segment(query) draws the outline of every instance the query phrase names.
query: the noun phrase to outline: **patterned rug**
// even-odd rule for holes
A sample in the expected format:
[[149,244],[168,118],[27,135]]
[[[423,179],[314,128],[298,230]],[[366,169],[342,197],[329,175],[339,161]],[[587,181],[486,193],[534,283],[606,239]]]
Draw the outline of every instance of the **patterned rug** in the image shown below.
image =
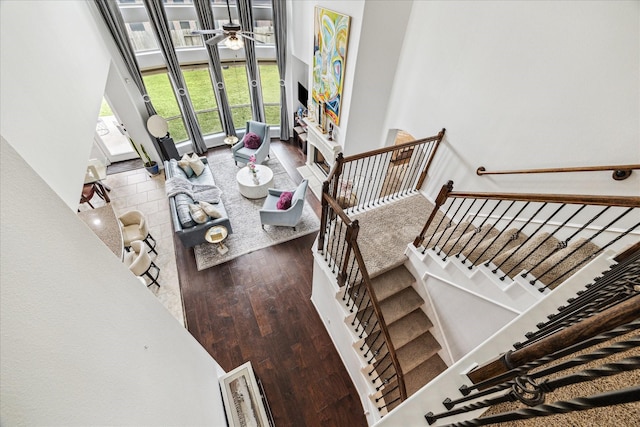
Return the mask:
[[[296,232],[290,227],[282,227],[266,225],[264,231],[261,227],[259,211],[263,205],[265,199],[248,199],[240,195],[235,177],[241,165],[235,166],[230,150],[217,150],[208,154],[208,161],[213,174],[216,185],[222,190],[222,201],[229,216],[233,231],[224,242],[229,251],[222,255],[218,253],[217,246],[206,243],[194,247],[197,269],[202,270],[228,261],[239,256],[270,246],[300,237],[307,234],[319,231],[319,220],[311,207],[305,203],[301,220],[296,227]],[[269,167],[274,173],[274,188],[283,189],[293,189],[297,186],[291,179],[274,154],[262,164]]]

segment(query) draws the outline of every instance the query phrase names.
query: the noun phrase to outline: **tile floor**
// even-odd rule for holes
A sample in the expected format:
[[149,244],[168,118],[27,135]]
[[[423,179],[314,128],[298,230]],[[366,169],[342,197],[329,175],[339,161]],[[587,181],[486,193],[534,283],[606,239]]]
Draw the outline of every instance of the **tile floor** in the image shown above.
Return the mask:
[[[134,209],[141,211],[145,215],[149,225],[150,232],[157,242],[156,248],[158,255],[151,254],[155,263],[160,269],[160,274],[158,280],[160,288],[154,285],[148,288],[181,324],[185,326],[183,306],[180,291],[173,242],[173,229],[170,215],[169,206],[164,187],[165,178],[163,172],[153,177],[148,174],[144,168],[106,176],[108,177],[102,182],[111,188],[109,195],[116,217],[126,211]],[[107,204],[96,195],[90,201],[96,207]],[[83,204],[79,206],[80,211],[91,209],[89,205]]]

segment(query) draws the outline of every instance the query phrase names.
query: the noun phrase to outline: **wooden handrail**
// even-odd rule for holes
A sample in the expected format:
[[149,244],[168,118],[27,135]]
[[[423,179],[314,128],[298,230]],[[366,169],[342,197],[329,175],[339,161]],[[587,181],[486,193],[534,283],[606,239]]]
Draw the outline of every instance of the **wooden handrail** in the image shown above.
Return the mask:
[[403,373],[397,357],[397,354],[393,345],[386,322],[382,313],[379,302],[376,295],[365,265],[364,260],[358,246],[357,241],[353,241],[351,246],[362,276],[364,282],[370,297],[371,304],[378,320],[380,328],[382,332],[393,364],[396,371],[399,390],[402,401],[406,400],[407,396]]
[[430,142],[434,141],[438,143],[443,139],[446,129],[443,128],[437,135],[412,141],[406,143],[400,144],[373,150],[350,156],[344,158],[344,162],[350,162],[361,159],[377,155],[418,145],[422,144],[426,142]]
[[483,165],[479,167],[476,172],[478,176],[487,175],[521,174],[550,173],[581,172],[606,171],[613,171],[612,178],[615,180],[623,180],[627,178],[631,175],[632,171],[640,169],[640,164],[632,164],[628,165],[593,166],[579,167],[553,168],[528,169],[516,170],[488,171]]
[[640,295],[635,295],[625,301],[575,324],[565,328],[522,349],[505,353],[497,359],[490,361],[468,373],[468,377],[474,384],[481,381],[485,381],[497,375],[503,374],[525,364],[595,336],[632,321],[640,317]]

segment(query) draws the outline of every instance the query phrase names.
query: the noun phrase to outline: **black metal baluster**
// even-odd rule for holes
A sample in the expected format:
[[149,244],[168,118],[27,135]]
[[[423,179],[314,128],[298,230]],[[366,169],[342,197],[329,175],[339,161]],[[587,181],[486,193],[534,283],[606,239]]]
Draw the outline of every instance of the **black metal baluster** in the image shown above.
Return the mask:
[[[493,238],[490,244],[486,247],[484,251],[477,256],[474,261],[469,261],[471,262],[468,268],[470,271],[477,262],[496,241],[496,240],[509,228],[505,227],[501,230],[499,230],[498,234]],[[511,202],[495,222],[496,228],[502,220],[506,214],[517,201],[511,201]],[[476,245],[470,252],[471,255],[483,241],[479,241]]]
[[569,315],[558,318],[548,323],[542,328],[535,332],[525,334],[528,340],[523,343],[517,343],[513,346],[518,349],[537,341],[555,332],[579,321],[587,318],[635,294],[630,287],[622,291],[617,290],[610,294],[603,296],[595,301],[598,304],[593,304],[581,307],[580,310],[574,312]]
[[[633,210],[633,208],[629,208],[629,209],[605,226],[590,238],[586,240],[576,249],[562,258],[559,262],[549,268],[536,279],[539,280],[551,271],[555,266],[560,264],[566,260],[571,255],[576,252],[603,232],[620,219]],[[629,233],[640,226],[640,222],[628,229],[623,233],[620,234],[614,239],[594,253],[581,261],[577,266],[580,266],[596,256],[614,243]],[[537,289],[541,291],[548,288],[556,282],[561,279],[574,269],[572,268],[542,288]]]
[[[582,211],[587,205],[583,205],[575,212],[560,225],[556,229],[552,231],[549,235],[541,244],[543,244],[557,233],[559,230],[564,229],[565,225]],[[529,269],[522,274],[521,277],[526,278],[528,274],[536,268],[546,260],[542,259]],[[567,245],[568,240],[562,242],[563,246]]]
[[[500,268],[506,261],[514,256],[537,232],[541,227],[535,230],[533,234],[529,235],[525,240],[525,241],[520,244],[503,262],[492,271],[495,275]],[[547,204],[545,201],[538,209],[525,223],[518,231],[522,232],[535,217],[545,208]],[[497,254],[488,262],[490,262],[499,254]],[[504,280],[506,274],[499,279]]]
[[[443,214],[443,215],[434,230],[431,234],[428,241],[423,247],[422,254],[424,254],[429,246],[433,238],[441,228],[442,223],[446,221],[450,221],[448,217],[449,210],[451,209],[454,204],[455,200],[456,199],[452,198],[447,200],[448,206]],[[445,229],[443,228],[442,232]],[[447,225],[445,228],[449,226]]]
[[441,251],[439,244],[440,241],[445,234],[445,230],[451,227],[454,223],[458,225],[455,221],[458,213],[461,208],[466,200],[467,199],[461,198],[453,198],[452,205],[459,201],[460,203],[450,219],[446,228],[441,231],[438,240],[434,244],[433,249],[434,251],[438,248],[436,255],[440,255]]
[[[471,202],[468,207],[466,211],[461,215],[454,228],[449,235],[446,240],[439,248],[440,249],[437,253],[438,256],[442,251],[443,253],[445,248],[449,241],[451,241],[455,233],[458,229],[463,223],[468,214],[471,209],[476,203],[477,199],[471,199]],[[445,261],[447,257],[447,252],[441,260]],[[455,213],[453,219],[455,222]],[[463,199],[463,204],[465,200],[467,199]]]
[[[521,244],[521,248],[532,238],[537,234],[539,230],[546,226],[548,222],[566,206],[566,204],[561,204],[559,208],[555,211],[535,229],[533,233]],[[531,250],[523,257],[521,261],[514,266],[499,279],[504,281],[506,277],[510,273],[522,263],[528,257],[540,248],[551,236],[550,235],[537,245],[537,246]],[[512,257],[511,256],[498,266],[498,270],[507,260]],[[514,252],[512,256],[516,253]],[[546,202],[544,205],[546,206]]]
[[640,401],[640,385],[628,388],[570,400],[557,402],[550,404],[544,404],[492,416],[465,421],[446,425],[446,427],[468,427],[479,426],[524,419],[561,414],[601,407],[633,402]]
[[[445,258],[442,260],[445,260],[449,253],[454,252],[455,247],[457,246],[461,239],[468,231],[470,227],[473,227],[473,223],[476,219],[485,206],[489,199],[484,199],[484,201],[478,210],[476,211],[471,220],[469,220],[467,225],[459,236],[455,243],[452,245],[451,249],[447,252]],[[475,228],[475,232],[479,232],[481,230],[482,224],[477,228]],[[470,208],[474,205],[477,200],[475,198]],[[467,242],[467,245],[471,239],[471,237]],[[459,253],[455,257],[459,257]],[[485,220],[486,222],[486,217],[483,223],[483,225]]]
[[516,374],[525,372],[561,358],[581,350],[588,348],[634,331],[640,329],[640,320],[636,320],[626,324],[615,328],[609,331],[588,339],[545,356],[504,373],[474,384],[461,386],[459,390],[463,396],[467,396],[471,391],[481,389],[490,386],[498,381],[505,381],[511,378]]
[[[366,345],[367,351],[363,353],[363,357],[366,357],[368,353],[372,351],[372,349],[375,345],[381,334],[381,331],[379,331],[375,333],[375,338],[370,334],[363,342],[362,346],[359,347],[360,351],[364,351]],[[367,338],[371,339],[369,340],[371,341],[367,342]]]
[[[603,359],[612,355],[618,354],[640,346],[640,336],[635,336],[628,340],[617,342],[609,346],[595,350],[588,354],[578,356],[570,360],[528,375],[534,379],[542,378],[549,375],[594,361]],[[514,380],[509,380],[500,384],[454,400],[448,398],[443,401],[443,404],[448,410],[461,403],[472,400],[510,388],[513,384]],[[521,375],[537,367],[545,365],[562,357],[554,354],[554,358],[548,357],[542,358],[510,371],[501,377],[508,379],[515,375]],[[593,346],[598,343],[593,343],[586,346],[582,343],[574,345],[572,353],[587,347]],[[635,329],[640,328],[640,320],[636,325]],[[492,378],[492,382],[496,382],[496,378]]]
[[[496,238],[497,239],[504,231],[508,231],[510,226],[528,206],[531,202],[526,202],[518,212],[511,219],[506,225]],[[509,243],[510,242],[506,242],[496,253],[492,258],[484,263],[484,267],[489,267],[492,260],[506,248]],[[511,240],[516,239],[518,235],[522,230],[520,229],[513,235]],[[476,260],[476,261],[489,249],[490,245],[483,252]]]
[[[479,234],[483,232],[485,224],[490,219],[494,212],[502,202],[502,200],[498,200],[496,204],[486,216],[479,226],[476,229],[475,234]],[[462,253],[471,242],[473,239],[473,235],[464,245],[458,252],[454,257],[459,258]],[[474,218],[474,220],[484,207],[484,202],[482,206]],[[465,264],[466,260],[466,256],[461,262]],[[482,241],[480,240],[476,243],[476,247]],[[489,230],[492,226],[490,223],[488,227]]]
[[381,160],[380,155],[372,156],[372,160],[375,166],[374,167],[373,176],[368,177],[370,185],[370,192],[367,196],[367,207],[375,206],[374,198],[378,187],[379,176],[381,176],[380,165]]

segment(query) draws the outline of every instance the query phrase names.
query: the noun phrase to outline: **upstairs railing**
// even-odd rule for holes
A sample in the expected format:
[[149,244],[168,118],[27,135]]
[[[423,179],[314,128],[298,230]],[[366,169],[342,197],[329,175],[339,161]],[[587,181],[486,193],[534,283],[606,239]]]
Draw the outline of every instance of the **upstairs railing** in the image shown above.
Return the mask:
[[445,134],[444,128],[437,135],[426,138],[346,157],[339,155],[327,179],[329,183],[329,194],[343,209],[355,212],[367,208],[416,192],[421,188],[425,180],[431,163]]
[[[403,373],[389,335],[389,331],[374,291],[357,242],[359,227],[357,220],[351,221],[334,199],[326,198],[322,201],[327,204],[328,214],[331,218],[328,234],[332,236],[323,248],[326,262],[331,266],[336,274],[339,285],[342,289],[342,298],[350,312],[354,314],[351,324],[359,338],[372,337],[362,343],[360,350],[364,352],[364,357],[368,357],[367,363],[373,367],[368,374],[377,391],[385,389],[381,397],[376,402],[381,402],[379,410],[396,401],[387,401],[383,398],[397,390],[400,400],[407,399]],[[326,181],[323,186],[325,195],[328,185]],[[395,385],[391,387],[387,386],[395,381]]]
[[376,400],[380,412],[392,404],[407,398],[404,376],[389,334],[388,328],[371,283],[369,275],[357,241],[359,225],[357,220],[352,221],[348,215],[417,192],[424,183],[429,167],[444,136],[444,128],[438,135],[345,158],[340,154],[323,185],[320,233],[318,239],[318,252],[324,255],[324,259],[341,288],[342,298],[350,312],[354,314],[351,324],[359,338],[364,339],[360,348],[372,369],[368,374],[379,395]]
[[640,240],[640,197],[587,196],[577,195],[454,192],[452,181],[443,186],[436,200],[435,206],[421,232],[414,241],[414,247],[422,247],[422,254],[429,250],[446,260],[451,257],[457,258],[470,269],[483,265],[503,281],[508,277],[515,280],[518,274],[541,292],[554,288],[607,248],[616,250],[620,247]]
[[[505,352],[467,374],[473,384],[460,387],[461,397],[445,399],[442,403],[445,410],[435,409],[424,415],[429,425],[453,416],[485,408],[491,409],[480,417],[445,425],[454,426],[477,426],[568,413],[600,407],[640,401],[640,388],[634,375],[618,377],[617,381],[594,389],[599,393],[584,397],[584,389],[580,384],[640,369],[639,347],[640,337],[636,332],[640,327],[640,250],[636,249],[633,254],[627,254],[624,259],[571,298],[545,321],[537,325],[538,331],[525,333],[526,341],[514,344],[514,349]],[[563,399],[552,403],[545,403],[546,398]],[[527,406],[515,408],[517,402]],[[636,422],[638,419],[630,419],[626,422]],[[551,393],[561,392],[560,397]]]

